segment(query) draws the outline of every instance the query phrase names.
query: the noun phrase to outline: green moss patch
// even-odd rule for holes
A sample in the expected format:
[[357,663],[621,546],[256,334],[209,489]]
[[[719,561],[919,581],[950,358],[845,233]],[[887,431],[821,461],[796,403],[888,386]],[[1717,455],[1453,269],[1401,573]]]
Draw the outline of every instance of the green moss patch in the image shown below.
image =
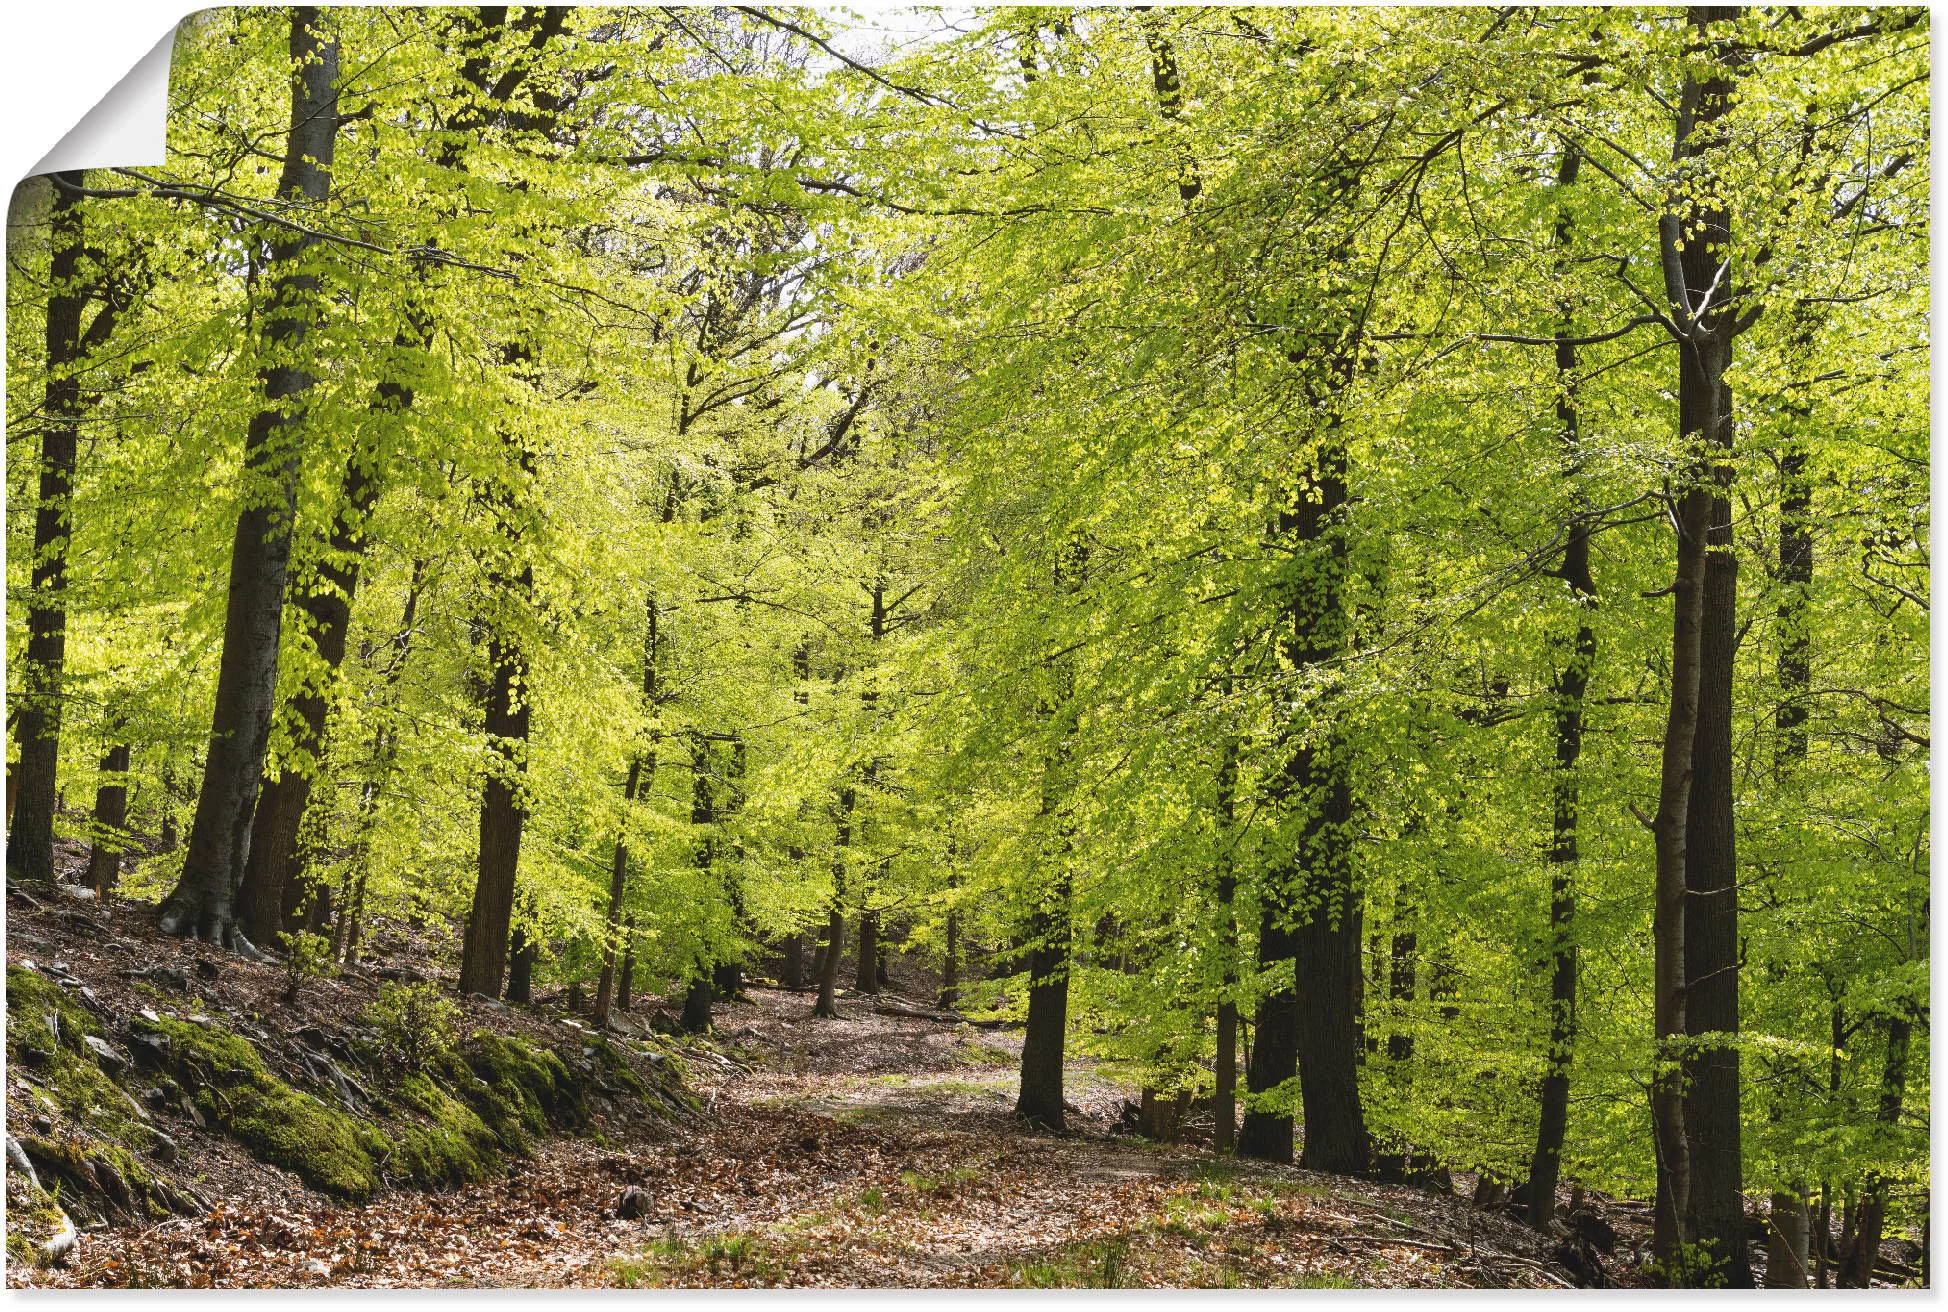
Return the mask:
[[145,1147],[154,1141],[154,1133],[135,1103],[102,1068],[86,1040],[103,1038],[97,1019],[58,984],[34,970],[10,965],[7,969],[7,1059],[10,1067],[38,1086],[63,1114],[92,1132],[123,1143]]
[[377,1130],[288,1085],[269,1070],[252,1044],[209,1023],[171,1019],[135,1021],[136,1029],[166,1039],[171,1072],[190,1090],[199,1109],[261,1159],[289,1170],[322,1192],[350,1199],[364,1199],[383,1184],[378,1162],[392,1155],[392,1146]]

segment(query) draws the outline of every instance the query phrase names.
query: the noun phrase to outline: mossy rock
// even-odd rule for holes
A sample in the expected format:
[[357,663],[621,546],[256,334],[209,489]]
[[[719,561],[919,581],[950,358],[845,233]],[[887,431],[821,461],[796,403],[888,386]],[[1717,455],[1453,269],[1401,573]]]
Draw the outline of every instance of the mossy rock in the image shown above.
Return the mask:
[[[135,1220],[162,1219],[174,1214],[169,1202],[170,1190],[127,1147],[77,1134],[58,1134],[49,1137],[21,1136],[19,1141],[45,1182],[55,1185],[62,1197],[91,1199],[92,1207],[81,1210],[84,1216],[91,1210]],[[119,1197],[97,1170],[97,1163],[110,1167],[126,1191]]]
[[154,1131],[129,1095],[102,1068],[85,1040],[104,1038],[98,1020],[67,991],[46,976],[25,967],[7,967],[7,1058],[10,1067],[29,1076],[66,1116],[95,1134],[126,1144],[145,1147],[154,1142]]
[[447,1187],[487,1180],[501,1163],[501,1139],[473,1109],[425,1076],[412,1076],[401,1085],[400,1103],[427,1118],[430,1125],[406,1125],[395,1137],[394,1157],[387,1168],[401,1170],[416,1184],[427,1187]]
[[574,1132],[586,1129],[590,1119],[583,1088],[556,1053],[517,1037],[505,1037],[476,1031],[464,1051],[465,1062],[477,1080],[461,1087],[487,1125],[511,1148],[522,1150],[529,1135],[545,1134],[551,1127]]
[[9,1182],[5,1223],[7,1259],[10,1265],[42,1267],[47,1261],[44,1245],[61,1230],[65,1215],[53,1192],[32,1187],[22,1177],[12,1176]]
[[378,1162],[392,1155],[393,1147],[376,1128],[332,1108],[272,1074],[250,1042],[204,1021],[139,1019],[134,1029],[165,1038],[171,1071],[192,1091],[193,1100],[202,1112],[261,1159],[294,1172],[309,1185],[334,1196],[360,1201],[383,1184]]

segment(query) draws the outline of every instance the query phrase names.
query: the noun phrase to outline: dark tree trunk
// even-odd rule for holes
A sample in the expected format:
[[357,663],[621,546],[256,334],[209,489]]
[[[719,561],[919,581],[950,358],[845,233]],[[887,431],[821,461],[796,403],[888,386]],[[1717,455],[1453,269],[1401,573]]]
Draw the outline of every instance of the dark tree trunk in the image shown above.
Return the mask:
[[[1717,123],[1730,108],[1733,86],[1722,38],[1709,38],[1705,25],[1736,16],[1733,9],[1692,8],[1689,22],[1718,65],[1709,76],[1687,75],[1681,94],[1673,157],[1690,182],[1684,207],[1661,215],[1659,242],[1669,312],[1680,333],[1678,396],[1680,432],[1696,480],[1678,499],[1671,701],[1664,739],[1658,812],[1653,825],[1656,851],[1654,1027],[1663,1067],[1652,1093],[1658,1183],[1652,1256],[1660,1263],[1671,1263],[1682,1245],[1700,1238],[1717,1243],[1704,1279],[1738,1280],[1745,1250],[1737,1189],[1736,1126],[1728,1161],[1724,1144],[1707,1147],[1706,1176],[1696,1177],[1692,1152],[1723,1128],[1728,1095],[1736,1119],[1737,1067],[1714,1055],[1692,1064],[1683,1061],[1687,1035],[1736,1028],[1736,979],[1723,958],[1729,899],[1716,892],[1730,883],[1730,831],[1718,800],[1730,786],[1729,756],[1704,763],[1710,776],[1701,792],[1695,779],[1701,726],[1714,759],[1720,746],[1719,701],[1729,690],[1729,675],[1720,663],[1729,638],[1729,552],[1711,541],[1724,517],[1715,512],[1730,468],[1722,462],[1732,437],[1726,379],[1735,327],[1724,292],[1735,282],[1720,266],[1731,258],[1730,219],[1703,157],[1718,143]],[[1707,1080],[1707,1088],[1685,1097],[1685,1067]],[[1712,1127],[1700,1136],[1686,1122],[1698,1111],[1712,1116]],[[1689,985],[1706,981],[1708,998],[1692,998]],[[1701,837],[1710,849],[1694,855],[1689,844]],[[1701,312],[1699,307],[1712,287],[1722,287]],[[1694,1223],[1711,1227],[1708,1236],[1693,1233]],[[1692,924],[1692,910],[1703,912],[1703,923]],[[1689,961],[1700,950],[1710,965]],[[1692,819],[1694,798],[1705,813]]]
[[1294,931],[1297,1026],[1296,1051],[1304,1120],[1301,1166],[1313,1170],[1353,1175],[1368,1169],[1370,1146],[1357,1079],[1361,1046],[1358,1022],[1358,1003],[1361,979],[1360,894],[1352,868],[1349,744],[1335,731],[1317,748],[1301,748],[1297,777],[1323,793],[1304,835],[1301,850],[1313,853],[1309,881],[1307,915]]
[[[1842,1287],[1869,1288],[1883,1235],[1888,1197],[1888,1181],[1878,1172],[1867,1173],[1855,1211],[1852,1240],[1843,1252],[1840,1277]],[[1905,1098],[1911,1044],[1912,1020],[1905,1012],[1886,1020],[1887,1047],[1875,1120],[1884,1131],[1898,1124]]]
[[635,922],[633,916],[626,919],[623,936],[624,946],[617,984],[616,1009],[626,1012],[631,1009],[634,986],[635,952]]
[[[1549,959],[1551,963],[1549,1051],[1541,1085],[1537,1138],[1530,1169],[1527,1218],[1533,1228],[1547,1233],[1552,1223],[1567,1123],[1571,1068],[1577,1021],[1578,957],[1575,937],[1576,873],[1579,857],[1580,786],[1577,771],[1583,742],[1585,697],[1597,646],[1590,618],[1598,599],[1590,565],[1590,523],[1580,513],[1568,523],[1560,573],[1578,617],[1566,658],[1555,678],[1554,724],[1556,771],[1553,788]],[[1578,350],[1568,329],[1558,335],[1555,356],[1558,383],[1557,422],[1568,478],[1579,479],[1583,465],[1575,382],[1578,375]],[[1556,182],[1565,189],[1576,182],[1582,153],[1573,146],[1566,148]],[[1567,216],[1557,222],[1557,246],[1567,254],[1572,231]],[[1587,505],[1579,492],[1577,506]]]
[[117,743],[103,757],[99,766],[105,777],[97,789],[94,815],[95,835],[91,845],[88,883],[104,900],[118,883],[122,849],[126,838],[127,800],[127,773],[130,767],[131,749],[127,743]]
[[837,797],[837,820],[833,869],[834,886],[828,917],[827,935],[819,971],[819,989],[813,1015],[822,1018],[836,1018],[839,1014],[836,1003],[836,992],[843,948],[845,924],[843,911],[853,816],[856,798],[855,790],[850,784],[839,787]]
[[1238,1156],[1277,1162],[1292,1162],[1294,1135],[1292,1115],[1255,1106],[1255,1100],[1286,1084],[1296,1076],[1298,1055],[1296,994],[1283,986],[1294,970],[1295,935],[1279,925],[1280,913],[1268,905],[1262,915],[1257,948],[1258,968],[1272,970],[1273,990],[1259,1002],[1255,1023],[1256,1038],[1248,1058],[1246,1087],[1249,1095],[1237,1144]]
[[1215,891],[1217,904],[1217,931],[1223,964],[1220,981],[1221,996],[1216,1009],[1216,1048],[1214,1062],[1214,1153],[1225,1156],[1237,1147],[1237,1099],[1236,1095],[1238,1014],[1233,991],[1236,986],[1237,927],[1233,907],[1236,880],[1231,847],[1236,831],[1236,788],[1241,745],[1237,736],[1226,736],[1215,781],[1215,800],[1218,823]]
[[[323,667],[322,682],[303,684],[292,693],[288,707],[296,758],[285,762],[275,779],[266,778],[261,787],[239,901],[239,918],[247,935],[261,942],[271,942],[278,933],[296,928],[305,902],[303,823],[315,779],[324,767],[332,690],[344,658],[366,543],[366,527],[383,485],[377,444],[368,442],[346,463],[326,552],[297,602],[307,634]],[[414,394],[398,383],[381,383],[372,407],[375,417],[398,415],[411,407]],[[412,347],[421,341],[402,332],[395,340],[395,347]]]
[[537,946],[523,929],[516,928],[512,932],[505,996],[509,1002],[525,1005],[532,1003],[532,977],[538,954]]
[[[1680,407],[1683,433],[1699,437],[1698,469],[1710,482],[1695,494],[1704,497],[1707,528],[1698,612],[1698,686],[1684,846],[1683,954],[1684,1031],[1692,1040],[1684,1074],[1688,1088],[1682,1113],[1689,1166],[1685,1235],[1706,1251],[1702,1283],[1751,1287],[1742,1193],[1740,1074],[1737,1048],[1739,955],[1733,811],[1732,699],[1736,633],[1736,562],[1731,527],[1732,396],[1726,380],[1736,328],[1721,291],[1690,327],[1691,339],[1681,350]],[[1709,287],[1735,285],[1726,267],[1732,257],[1730,215],[1720,198],[1692,203],[1677,264],[1690,305]],[[1719,71],[1702,82],[1687,82],[1680,114],[1692,117],[1677,153],[1703,183],[1712,179],[1704,154],[1715,145],[1717,120],[1729,110],[1734,85],[1723,36],[1710,44]],[[1738,9],[1693,8],[1689,19],[1703,41],[1706,24],[1736,19]]]
[[679,1022],[684,1033],[701,1034],[709,1032],[712,1026],[713,985],[710,972],[706,969],[699,967],[687,986]]
[[942,983],[936,1001],[939,1008],[951,1010],[959,1006],[959,919],[957,910],[950,910],[946,918]]
[[[598,1030],[607,1024],[614,994],[617,942],[622,932],[622,907],[627,884],[629,853],[626,840],[618,836],[613,853],[608,905],[605,921],[600,971],[592,1020]],[[643,771],[643,761],[639,758],[630,763],[624,787],[625,807],[635,799]]]
[[[276,228],[269,234],[272,290],[263,328],[265,355],[273,360],[260,374],[266,406],[251,421],[244,451],[244,497],[232,544],[224,635],[208,752],[181,880],[160,908],[161,932],[236,944],[235,900],[248,857],[251,827],[274,710],[274,694],[306,408],[303,398],[316,380],[298,363],[323,296],[311,255],[318,238]],[[338,44],[322,31],[320,10],[299,6],[290,12],[291,113],[278,197],[293,205],[317,207],[327,199],[339,116],[337,101]]]
[[1070,887],[1067,872],[1058,877],[1046,900],[1036,907],[1029,926],[1029,1001],[1021,1060],[1020,1088],[1015,1112],[1032,1126],[1059,1133],[1065,1129],[1063,1070],[1066,1042],[1067,1005],[1071,936]]
[[7,879],[53,882],[53,818],[57,803],[56,781],[64,693],[67,569],[79,425],[84,406],[79,372],[85,357],[82,320],[87,298],[82,269],[85,252],[82,199],[67,188],[81,188],[85,175],[79,171],[55,175],[51,217],[50,295],[45,320],[46,377],[30,594],[27,605],[28,640],[18,682],[21,692],[12,720],[21,758],[9,772],[10,826],[7,845]]
[[[1395,928],[1389,943],[1388,997],[1395,1007],[1396,1017],[1406,1017],[1416,997],[1418,970],[1418,937],[1414,927],[1414,911],[1403,890],[1395,905]],[[1413,1035],[1398,1028],[1386,1038],[1388,1059],[1395,1062],[1411,1061],[1414,1049]]]
[[[527,657],[516,639],[497,626],[491,628],[487,647],[492,670],[485,717],[485,733],[489,749],[489,767],[482,794],[477,878],[464,939],[459,991],[499,998],[507,956],[526,807],[524,781],[531,713]],[[502,576],[490,582],[490,592],[532,596],[532,566],[525,566],[511,579]],[[510,527],[509,533],[518,543],[518,533]]]
[[781,983],[785,988],[796,990],[805,987],[804,934],[794,933],[785,937],[781,943]]
[[860,913],[854,991],[863,994],[876,994],[880,991],[878,971],[880,949],[879,940],[879,918],[876,911],[866,910]]

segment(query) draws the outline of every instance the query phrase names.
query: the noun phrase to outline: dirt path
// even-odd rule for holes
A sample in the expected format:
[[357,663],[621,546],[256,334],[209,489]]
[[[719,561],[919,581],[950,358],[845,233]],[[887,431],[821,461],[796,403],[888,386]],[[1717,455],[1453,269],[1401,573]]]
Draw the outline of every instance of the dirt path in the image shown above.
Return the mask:
[[[719,1007],[717,1055],[700,1051],[692,1071],[710,1112],[701,1125],[663,1141],[552,1141],[508,1178],[443,1194],[396,1194],[364,1207],[336,1206],[308,1196],[281,1207],[257,1201],[137,1231],[95,1236],[66,1270],[42,1274],[62,1285],[432,1287],[647,1286],[1559,1286],[1566,1283],[1527,1230],[1422,1190],[1351,1182],[1285,1168],[1212,1161],[1206,1153],[1109,1136],[1113,1115],[1129,1092],[1083,1064],[1069,1072],[1076,1133],[1062,1138],[1027,1134],[1009,1115],[1020,1039],[1003,1032],[874,1014],[867,1000],[848,1001],[843,1019],[813,1022],[805,996],[756,990],[751,1003]],[[644,1214],[623,1220],[616,1205],[627,1188],[640,1189]]]

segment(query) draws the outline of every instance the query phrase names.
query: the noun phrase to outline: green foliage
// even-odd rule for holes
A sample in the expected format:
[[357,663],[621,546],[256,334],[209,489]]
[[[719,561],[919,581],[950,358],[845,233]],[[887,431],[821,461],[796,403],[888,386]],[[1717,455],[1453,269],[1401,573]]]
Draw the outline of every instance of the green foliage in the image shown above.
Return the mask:
[[283,963],[286,981],[282,997],[285,1004],[296,1006],[304,980],[329,975],[333,968],[329,939],[321,935],[301,931],[296,933],[280,933],[278,941],[285,954]]
[[401,1078],[428,1072],[454,1048],[457,1038],[454,1022],[457,1006],[430,983],[382,983],[377,999],[366,1008],[362,1017],[375,1031],[384,1054]]

